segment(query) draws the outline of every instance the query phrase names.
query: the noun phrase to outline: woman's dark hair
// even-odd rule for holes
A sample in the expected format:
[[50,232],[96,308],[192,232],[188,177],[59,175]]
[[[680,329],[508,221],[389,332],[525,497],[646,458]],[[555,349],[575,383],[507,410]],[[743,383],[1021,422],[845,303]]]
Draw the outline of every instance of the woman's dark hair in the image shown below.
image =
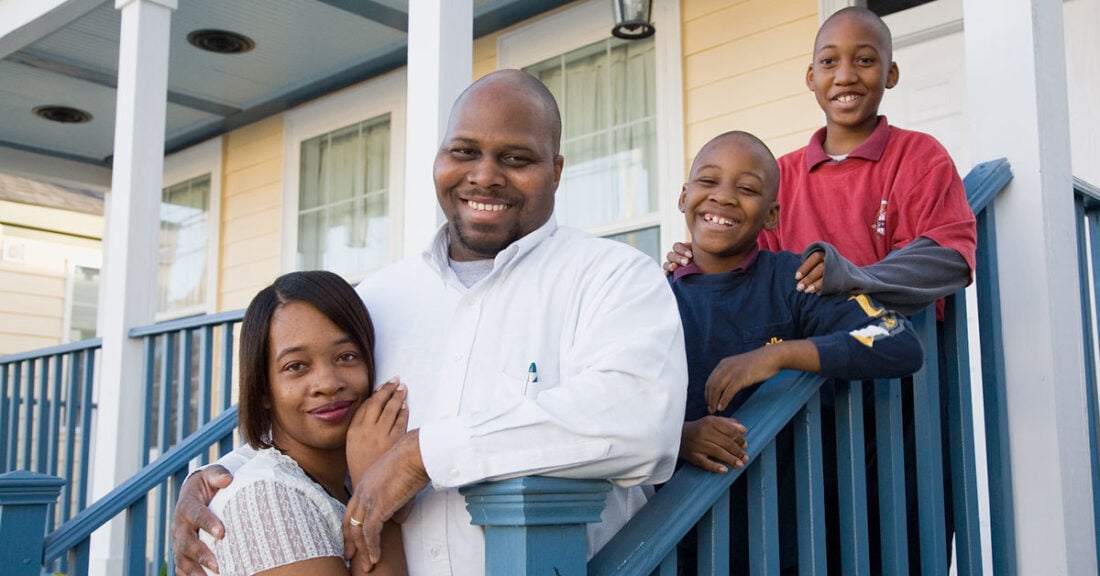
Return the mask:
[[368,382],[374,382],[374,334],[371,319],[362,301],[350,284],[339,275],[326,271],[303,271],[284,274],[257,294],[250,303],[243,318],[240,338],[239,359],[240,366],[238,423],[243,439],[255,449],[272,447],[271,430],[271,411],[267,406],[271,395],[269,377],[270,324],[275,311],[288,303],[299,301],[312,305],[350,337],[362,353],[368,374]]

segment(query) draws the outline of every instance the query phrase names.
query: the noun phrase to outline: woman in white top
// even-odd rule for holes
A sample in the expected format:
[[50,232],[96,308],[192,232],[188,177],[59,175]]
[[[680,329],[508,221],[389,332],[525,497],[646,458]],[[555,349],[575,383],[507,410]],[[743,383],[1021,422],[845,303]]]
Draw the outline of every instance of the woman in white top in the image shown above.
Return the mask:
[[[222,576],[309,574],[313,576],[348,575],[341,521],[349,498],[349,474],[353,480],[406,430],[405,387],[396,381],[388,382],[372,395],[374,335],[370,317],[353,288],[337,274],[320,271],[288,273],[257,294],[244,315],[240,343],[239,423],[241,435],[258,453],[238,471],[229,487],[218,492],[210,507],[225,524],[225,538],[216,541],[204,532],[201,536],[214,551]],[[385,526],[383,564],[376,567],[373,574],[405,574],[405,563],[398,525]],[[349,470],[348,461],[354,462],[357,469]]]

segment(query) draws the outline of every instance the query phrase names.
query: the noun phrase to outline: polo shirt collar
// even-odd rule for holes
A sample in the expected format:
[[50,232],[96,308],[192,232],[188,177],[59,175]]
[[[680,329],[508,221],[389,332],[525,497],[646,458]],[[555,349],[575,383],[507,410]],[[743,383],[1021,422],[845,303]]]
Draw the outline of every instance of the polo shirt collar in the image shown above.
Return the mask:
[[[685,276],[704,273],[693,260],[686,266],[678,267],[673,273],[673,282],[677,281]],[[729,272],[742,272],[748,269],[755,262],[760,251],[759,244],[755,244],[749,254],[743,259],[741,263]]]
[[[889,138],[889,126],[886,116],[880,115],[875,129],[867,139],[848,154],[848,158],[861,158],[876,162],[880,160],[883,154]],[[824,151],[823,146],[827,128],[823,127],[812,136],[806,150],[805,157],[806,170],[809,171],[820,164],[830,161],[830,156]]]

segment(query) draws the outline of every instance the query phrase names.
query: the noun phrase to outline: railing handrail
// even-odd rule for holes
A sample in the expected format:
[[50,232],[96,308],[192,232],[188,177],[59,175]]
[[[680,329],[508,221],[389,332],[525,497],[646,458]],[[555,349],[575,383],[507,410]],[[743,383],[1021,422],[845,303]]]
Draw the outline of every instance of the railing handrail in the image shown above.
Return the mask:
[[147,336],[154,336],[176,331],[214,326],[228,322],[239,321],[243,319],[245,309],[239,309],[212,314],[195,316],[132,328],[129,333],[130,338],[135,338]]
[[1009,163],[1005,157],[981,163],[973,167],[964,179],[964,185],[969,203],[973,213],[978,214],[986,208],[1011,179],[1012,175]]
[[[747,468],[732,468],[728,474],[714,474],[691,465],[684,465],[657,493],[589,562],[589,573],[604,575],[650,574],[714,503]],[[734,417],[746,427],[746,451],[752,463],[772,441],[781,430],[808,402],[826,379],[820,375],[786,370],[763,383],[736,412]]]
[[102,339],[98,337],[42,348],[0,356],[0,365],[18,362],[74,352],[81,352],[92,349],[99,348],[102,344]]
[[1090,208],[1100,204],[1100,187],[1092,184],[1076,176],[1073,176],[1074,192],[1086,200],[1086,207]]
[[106,495],[62,525],[45,538],[43,565],[47,565],[89,537],[97,529],[142,498],[151,490],[206,451],[219,440],[231,433],[237,425],[237,406],[233,405],[154,461]]

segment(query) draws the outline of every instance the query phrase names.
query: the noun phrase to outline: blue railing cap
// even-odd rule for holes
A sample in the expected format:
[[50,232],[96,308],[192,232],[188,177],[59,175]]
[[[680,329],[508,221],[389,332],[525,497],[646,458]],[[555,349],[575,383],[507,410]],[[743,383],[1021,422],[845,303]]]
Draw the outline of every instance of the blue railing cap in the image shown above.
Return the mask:
[[75,342],[6,355],[0,357],[0,365],[7,364],[46,357],[101,348],[102,343],[102,339],[98,337]]
[[1000,158],[979,164],[973,167],[963,180],[969,204],[976,215],[986,208],[1012,178],[1010,164],[1006,158]]
[[242,320],[245,310],[241,309],[211,314],[196,316],[163,322],[150,325],[132,328],[128,334],[132,338],[162,334],[175,331],[213,326],[228,322],[233,322]]
[[65,485],[65,481],[60,478],[35,472],[22,470],[0,474],[0,505],[16,505],[47,504],[56,502],[61,489]]

